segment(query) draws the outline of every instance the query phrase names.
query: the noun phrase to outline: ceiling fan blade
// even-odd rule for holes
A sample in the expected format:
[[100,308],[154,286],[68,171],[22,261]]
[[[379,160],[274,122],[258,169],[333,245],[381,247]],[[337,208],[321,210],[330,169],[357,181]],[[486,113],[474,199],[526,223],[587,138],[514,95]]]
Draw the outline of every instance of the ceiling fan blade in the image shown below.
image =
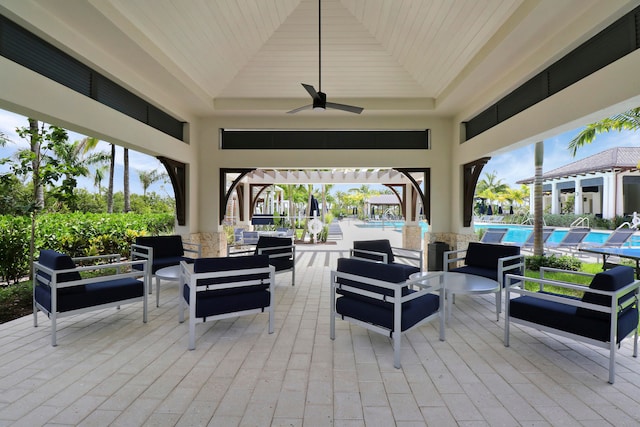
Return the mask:
[[310,104],[292,110],[287,112],[287,114],[292,114],[305,110],[311,109],[313,106],[314,105]]
[[353,106],[349,105],[341,104],[330,102],[326,102],[326,107],[329,108],[341,110],[354,113],[359,114],[364,110],[362,107]]
[[321,97],[319,97],[318,93],[312,85],[310,85],[302,83],[302,85],[310,95],[313,99],[318,99]]

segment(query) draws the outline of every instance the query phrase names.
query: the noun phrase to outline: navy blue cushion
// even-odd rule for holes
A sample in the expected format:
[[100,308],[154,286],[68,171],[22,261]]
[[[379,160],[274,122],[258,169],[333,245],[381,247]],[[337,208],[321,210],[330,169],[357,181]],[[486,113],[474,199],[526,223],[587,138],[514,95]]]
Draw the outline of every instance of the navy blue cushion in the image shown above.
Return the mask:
[[[203,318],[210,316],[247,310],[268,307],[270,303],[270,292],[266,289],[254,286],[246,286],[248,287],[233,288],[225,290],[213,290],[197,292],[196,301],[196,317]],[[190,289],[188,285],[184,287],[184,296],[188,304],[190,299],[189,295]]]
[[[537,324],[597,340],[603,342],[609,342],[610,326],[610,321],[593,316],[587,317],[576,315],[577,307],[552,301],[548,301],[528,296],[522,296],[509,300],[509,316]],[[634,309],[621,314],[618,319],[618,328],[617,343],[626,336],[638,326],[638,311]],[[572,298],[567,296],[563,298]]]
[[[70,256],[53,250],[46,250],[42,249],[40,253],[38,261],[40,264],[53,270],[64,270],[76,268],[76,265]],[[82,278],[79,272],[75,271],[57,275],[57,283],[61,283],[79,280]],[[79,285],[60,288],[58,290],[58,295],[62,295],[74,293],[83,293],[85,289],[84,285]],[[39,274],[50,280],[52,278],[46,273],[41,271]],[[49,286],[39,281],[38,280],[38,286]]]
[[[588,288],[605,291],[615,291],[634,282],[634,268],[627,266],[617,266],[609,270],[596,274]],[[611,307],[611,298],[605,295],[601,295],[585,292],[582,299],[583,302]],[[588,317],[598,317],[608,321],[611,314],[583,308],[578,308],[577,315]],[[634,296],[633,291],[619,298],[619,304]],[[626,309],[634,309],[631,306]]]
[[[476,267],[497,269],[499,257],[501,258],[518,255],[520,254],[520,247],[511,245],[490,244],[475,242],[470,242],[466,253],[465,262],[466,265]],[[507,263],[507,265],[517,263],[517,260]]]
[[[132,278],[125,278],[121,279],[106,280],[102,282],[84,285],[85,291],[81,293],[62,294],[58,291],[57,306],[57,312],[64,312],[134,298],[142,297],[144,292],[144,286],[142,281]],[[35,290],[35,297],[37,302],[51,312],[51,288],[43,286],[37,286]]]
[[[387,303],[383,304],[371,304],[364,300],[359,298],[354,298],[350,295],[344,295],[336,299],[336,310],[339,314],[353,318],[389,329],[393,329],[394,319],[394,315],[393,304]],[[411,304],[405,302],[402,306],[401,327],[401,331],[407,330],[425,318],[437,311],[439,306],[439,296],[431,294],[426,294],[411,301]]]
[[293,241],[289,238],[276,237],[268,236],[260,236],[255,250],[255,254],[258,254],[258,250],[262,248],[262,254],[272,255],[275,254],[290,254],[291,256],[279,256],[270,258],[269,263],[274,266],[277,271],[287,270],[293,268],[294,261],[292,257],[292,249],[290,248],[274,249],[268,249],[270,248],[286,246],[291,246]]
[[[382,239],[378,240],[354,241],[353,246],[354,250],[360,249],[361,250],[379,252],[387,254],[388,257],[387,262],[390,263],[394,262],[394,256],[391,248],[390,241],[386,239]],[[355,255],[362,258],[373,259],[371,260],[381,261],[380,257],[377,257],[371,254],[359,253],[355,251]]]
[[184,255],[183,245],[181,236],[177,235],[172,235],[168,236],[142,236],[136,238],[136,244],[153,248],[154,254],[154,258],[180,257]]
[[[246,269],[264,268],[269,267],[269,259],[267,255],[260,256],[230,257],[200,258],[194,261],[194,273],[202,273],[222,271],[234,271]],[[261,280],[265,281],[269,279],[269,272],[248,274],[204,279],[198,279],[197,286],[211,286],[219,284],[246,281]],[[260,284],[233,288],[214,289],[207,291],[209,296],[219,295],[217,296],[231,295],[254,292],[260,290],[264,290],[269,287],[269,283]],[[204,290],[198,293],[199,297]]]

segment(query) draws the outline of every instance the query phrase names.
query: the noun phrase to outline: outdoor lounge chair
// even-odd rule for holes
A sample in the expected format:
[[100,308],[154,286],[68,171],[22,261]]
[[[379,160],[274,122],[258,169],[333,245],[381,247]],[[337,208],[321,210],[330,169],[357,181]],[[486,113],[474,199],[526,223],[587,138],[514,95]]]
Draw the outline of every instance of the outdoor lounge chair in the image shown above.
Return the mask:
[[638,230],[634,228],[618,227],[608,237],[606,241],[601,244],[585,244],[585,246],[594,247],[621,247],[625,245],[635,233]]
[[286,237],[260,236],[256,243],[255,249],[246,251],[238,251],[227,254],[233,257],[239,256],[269,255],[269,264],[274,265],[276,273],[291,271],[292,275],[292,286],[295,286],[295,270],[296,254],[295,245],[292,240],[292,238]]
[[189,313],[189,326],[188,331],[189,339],[188,350],[195,350],[195,324],[209,321],[265,312],[269,312],[269,321],[268,332],[273,333],[275,269],[269,265],[269,257],[265,256],[205,258],[196,259],[192,266],[183,261],[180,265],[181,273],[179,304],[179,322],[183,324],[185,308]]
[[571,254],[572,253],[577,250],[588,234],[590,233],[591,229],[587,227],[575,227],[569,229],[566,234],[560,242],[554,243],[547,243],[546,248],[551,251],[555,250],[560,252],[564,250],[568,250]]
[[373,262],[380,262],[384,264],[390,264],[397,265],[405,270],[405,278],[409,278],[410,274],[421,272],[423,267],[423,251],[396,247],[392,247],[388,239],[380,239],[376,240],[353,241],[353,248],[350,252],[351,257]]
[[[540,269],[540,279],[507,274],[506,289],[506,306],[504,336],[504,346],[509,347],[510,323],[516,323],[579,341],[609,350],[609,383],[613,384],[615,379],[615,358],[616,348],[623,339],[630,335],[634,335],[633,357],[637,357],[638,332],[638,291],[640,281],[635,281],[633,268],[626,266],[617,266],[610,270],[593,275],[586,273],[554,269],[544,267]],[[567,276],[576,275],[593,277],[591,283],[588,287],[564,281],[544,279],[545,271],[563,272]],[[582,298],[574,297],[552,292],[559,288],[583,292]],[[538,285],[538,291],[526,290],[519,285],[523,279]],[[590,374],[593,370],[593,366],[584,367]]]
[[487,228],[480,242],[483,243],[498,244],[502,243],[503,240],[508,231],[508,228]]
[[[51,250],[41,250],[37,261],[33,263],[34,284],[33,289],[33,315],[34,327],[38,326],[38,311],[44,312],[51,320],[51,345],[56,347],[57,322],[58,318],[87,312],[142,301],[142,322],[147,323],[147,292],[150,276],[148,261],[108,262],[121,260],[118,254],[76,258]],[[81,261],[93,264],[85,266],[77,266],[76,263]],[[139,265],[140,270],[130,268]],[[85,272],[89,277],[83,278]]]
[[391,338],[393,342],[395,368],[401,368],[401,336],[410,330],[432,320],[439,319],[439,341],[445,341],[444,315],[445,291],[439,280],[434,280],[428,285],[420,284],[421,279],[406,280],[404,268],[396,264],[373,263],[365,260],[352,258],[339,258],[336,270],[331,272],[331,299],[330,338],[335,341],[335,320],[338,318]]
[[[522,248],[532,248],[534,245],[534,240],[535,236],[533,231],[531,231],[526,241],[518,244],[516,244],[516,246],[520,246]],[[542,235],[542,242],[544,246],[552,234],[555,230],[555,228],[543,228]]]

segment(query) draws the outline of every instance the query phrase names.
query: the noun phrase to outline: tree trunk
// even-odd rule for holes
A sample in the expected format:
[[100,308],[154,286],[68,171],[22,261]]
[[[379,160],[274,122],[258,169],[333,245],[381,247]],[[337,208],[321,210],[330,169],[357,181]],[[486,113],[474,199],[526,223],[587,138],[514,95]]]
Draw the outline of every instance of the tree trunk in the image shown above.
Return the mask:
[[41,209],[44,208],[44,190],[41,183],[39,171],[41,162],[41,140],[39,132],[39,124],[37,120],[29,118],[28,120],[30,132],[30,149],[36,155],[32,162],[34,195],[34,202],[37,209]]
[[130,205],[130,198],[129,175],[129,155],[128,148],[124,148],[124,171],[123,175],[124,179],[124,212],[126,213],[131,210]]
[[107,213],[113,213],[113,206],[114,184],[115,157],[116,152],[115,145],[111,144],[111,154],[109,174],[109,179],[107,199]]
[[544,255],[543,240],[543,210],[542,206],[543,172],[544,142],[540,141],[535,144],[535,167],[534,190],[534,225],[533,229],[534,237],[534,255],[539,256]]

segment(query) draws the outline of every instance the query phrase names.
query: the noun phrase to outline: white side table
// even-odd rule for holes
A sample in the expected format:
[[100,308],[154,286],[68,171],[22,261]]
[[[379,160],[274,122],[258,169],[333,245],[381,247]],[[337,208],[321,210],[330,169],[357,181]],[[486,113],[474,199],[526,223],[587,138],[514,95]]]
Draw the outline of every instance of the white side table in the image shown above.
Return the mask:
[[167,267],[157,270],[155,274],[156,280],[156,306],[159,307],[160,291],[160,284],[161,280],[164,280],[178,283],[180,279],[180,265],[176,265]]

